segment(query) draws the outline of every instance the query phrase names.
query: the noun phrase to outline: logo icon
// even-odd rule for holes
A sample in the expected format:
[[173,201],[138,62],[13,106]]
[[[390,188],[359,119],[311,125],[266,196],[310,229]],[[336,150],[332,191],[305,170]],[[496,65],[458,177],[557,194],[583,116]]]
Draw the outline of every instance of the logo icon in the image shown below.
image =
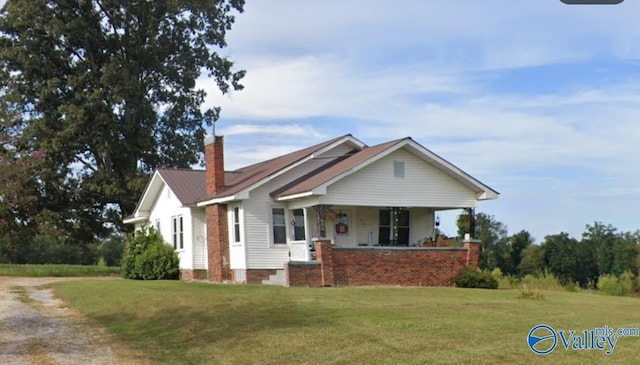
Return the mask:
[[550,353],[556,348],[558,340],[557,335],[554,329],[547,325],[537,325],[531,329],[527,337],[527,342],[530,349],[535,353],[539,355],[545,355]]

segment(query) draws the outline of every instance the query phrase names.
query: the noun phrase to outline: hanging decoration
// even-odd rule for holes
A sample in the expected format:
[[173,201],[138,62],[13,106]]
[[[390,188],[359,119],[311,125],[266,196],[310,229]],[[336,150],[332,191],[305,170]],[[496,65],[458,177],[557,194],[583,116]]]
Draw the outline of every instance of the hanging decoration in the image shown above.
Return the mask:
[[348,234],[349,230],[348,222],[348,218],[347,214],[340,212],[339,212],[337,216],[335,227],[335,230],[336,234]]

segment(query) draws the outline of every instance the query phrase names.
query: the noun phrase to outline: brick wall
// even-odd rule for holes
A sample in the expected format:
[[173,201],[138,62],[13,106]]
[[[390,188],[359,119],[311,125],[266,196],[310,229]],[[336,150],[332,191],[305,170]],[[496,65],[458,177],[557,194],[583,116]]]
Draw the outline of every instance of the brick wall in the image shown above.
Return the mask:
[[205,142],[206,180],[206,189],[207,195],[212,195],[222,190],[225,186],[223,138],[222,136],[209,136],[205,138]]
[[289,262],[287,266],[285,267],[286,271],[287,282],[289,286],[303,286],[318,287],[323,286],[321,271],[321,264],[315,260],[310,262]]
[[[208,276],[209,281],[220,282],[228,281],[232,279],[232,275],[229,265],[229,248],[228,237],[227,206],[223,204],[215,204],[206,206],[205,211],[207,227]],[[206,175],[206,191],[208,196],[212,196],[225,188],[224,173],[223,136],[207,136],[204,141],[205,147]]]
[[227,206],[223,204],[215,204],[206,206],[205,211],[207,226],[207,244],[209,281],[224,282],[232,279],[231,271],[229,265],[229,246],[228,239]]
[[246,284],[262,284],[262,280],[269,279],[269,276],[276,274],[277,269],[247,269],[246,272]]
[[180,280],[206,280],[208,276],[207,270],[180,270]]
[[356,285],[390,285],[413,286],[447,286],[452,284],[455,276],[466,267],[477,268],[479,257],[479,249],[480,245],[478,241],[469,241],[461,248],[409,248],[369,247],[347,248],[334,247],[327,241],[318,241],[316,245],[317,259],[320,267],[314,266],[297,267],[291,263],[287,266],[289,286],[333,286]]

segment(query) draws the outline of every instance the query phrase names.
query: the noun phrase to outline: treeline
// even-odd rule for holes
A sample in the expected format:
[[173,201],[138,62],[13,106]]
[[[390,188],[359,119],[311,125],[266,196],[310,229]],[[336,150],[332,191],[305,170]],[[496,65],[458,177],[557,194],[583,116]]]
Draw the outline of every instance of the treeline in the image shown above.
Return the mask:
[[[545,236],[541,244],[535,246],[533,237],[525,229],[512,235],[508,235],[506,226],[490,215],[479,212],[476,216],[476,236],[482,243],[480,266],[481,270],[492,271],[497,268],[505,275],[520,277],[548,272],[558,279],[562,285],[575,284],[585,288],[597,288],[599,278],[606,276],[637,275],[640,267],[640,231],[632,232],[620,232],[613,225],[596,222],[586,227],[579,240],[564,232]],[[458,234],[469,231],[468,218],[463,213],[458,220]]]
[[72,240],[56,235],[39,234],[32,237],[25,236],[19,240],[12,236],[6,236],[0,235],[0,264],[60,264],[114,266],[119,266],[124,255],[125,243],[124,238],[118,234],[114,234],[107,238],[96,243],[78,243]]

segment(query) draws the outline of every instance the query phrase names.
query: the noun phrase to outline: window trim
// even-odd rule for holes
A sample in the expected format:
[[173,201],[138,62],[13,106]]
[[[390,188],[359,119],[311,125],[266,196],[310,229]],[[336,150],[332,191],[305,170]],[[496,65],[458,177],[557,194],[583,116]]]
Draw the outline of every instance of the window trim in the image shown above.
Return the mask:
[[[302,242],[306,241],[307,235],[306,228],[307,230],[306,223],[306,212],[304,208],[300,208],[296,209],[289,210],[291,215],[293,224],[292,223],[293,228],[291,230],[291,240],[297,242]],[[297,234],[299,228],[302,228],[302,238],[298,239],[296,236],[296,232]],[[295,217],[302,217],[302,225],[297,225],[298,221]],[[303,214],[301,216],[296,214],[297,211],[299,211]]]
[[184,250],[184,220],[183,215],[176,215],[171,217],[171,233],[173,248],[176,250]]
[[233,206],[231,214],[231,220],[233,229],[232,232],[232,240],[233,244],[237,245],[242,243],[242,238],[241,215],[241,210],[239,206]]
[[[282,207],[270,207],[269,212],[270,222],[270,226],[269,224],[270,229],[269,240],[272,246],[281,247],[288,244],[287,239],[288,235],[287,234],[287,212],[286,208]],[[276,242],[275,235],[276,227],[284,227],[284,233],[283,237],[285,242]],[[276,226],[274,218],[275,217],[274,212],[276,210],[281,210],[284,220],[283,224],[279,224]]]

